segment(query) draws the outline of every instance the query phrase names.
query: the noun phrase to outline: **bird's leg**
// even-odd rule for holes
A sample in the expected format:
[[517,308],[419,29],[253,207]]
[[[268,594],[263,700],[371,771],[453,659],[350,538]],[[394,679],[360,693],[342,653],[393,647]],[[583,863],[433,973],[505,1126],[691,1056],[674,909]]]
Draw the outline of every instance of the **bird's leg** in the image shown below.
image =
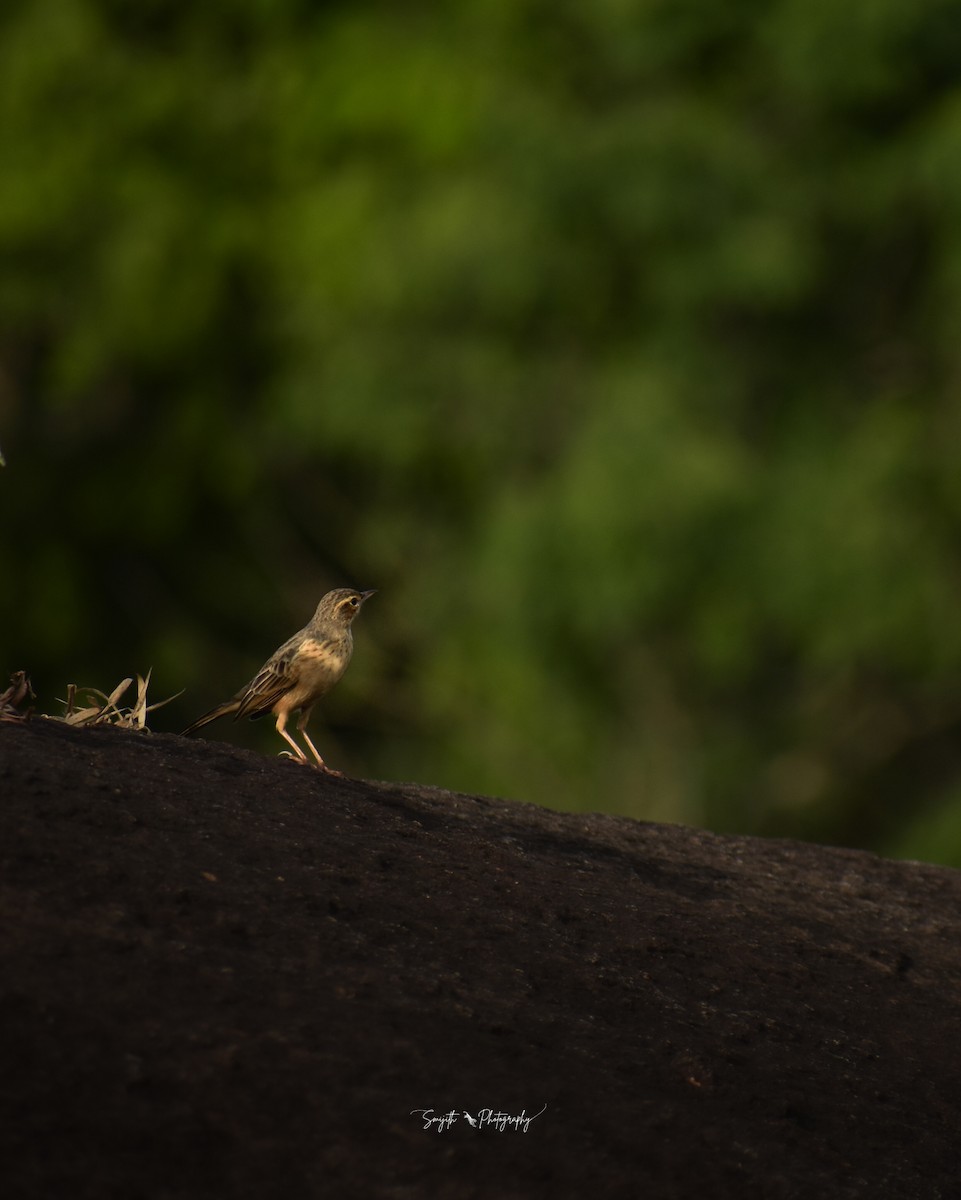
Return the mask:
[[299,761],[306,764],[308,761],[304,752],[297,744],[292,737],[286,730],[287,713],[282,711],[277,713],[276,728],[277,732],[286,740],[293,749],[295,753],[294,757]]
[[329,774],[342,777],[342,773],[327,766],[306,732],[306,727],[312,710],[312,706],[302,710],[298,721],[297,728],[306,744],[312,752],[317,762],[318,768]]

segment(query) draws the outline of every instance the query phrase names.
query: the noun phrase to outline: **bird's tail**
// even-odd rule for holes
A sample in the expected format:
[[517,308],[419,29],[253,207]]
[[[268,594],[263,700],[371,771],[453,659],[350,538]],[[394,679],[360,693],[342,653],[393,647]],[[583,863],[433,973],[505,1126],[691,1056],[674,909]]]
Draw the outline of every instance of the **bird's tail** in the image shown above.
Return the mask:
[[237,710],[240,700],[232,699],[217,706],[202,716],[182,731],[182,736],[188,736],[210,723]]

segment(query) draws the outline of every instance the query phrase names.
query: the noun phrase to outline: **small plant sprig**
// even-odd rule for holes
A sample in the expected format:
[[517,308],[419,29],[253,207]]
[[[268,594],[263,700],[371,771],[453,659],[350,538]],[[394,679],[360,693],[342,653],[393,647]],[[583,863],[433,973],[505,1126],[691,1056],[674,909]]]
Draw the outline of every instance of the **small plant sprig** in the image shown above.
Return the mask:
[[73,684],[68,685],[67,696],[64,715],[58,719],[75,726],[110,724],[125,728],[147,730],[147,715],[178,697],[182,692],[150,705],[147,704],[147,689],[151,672],[144,677],[137,675],[137,690],[135,702],[128,707],[120,707],[120,701],[133,682],[132,678],[125,679],[108,695],[96,689],[90,688],[79,689]]
[[24,704],[35,698],[30,681],[25,671],[20,670],[12,673],[10,685],[0,695],[0,721],[25,721],[33,710],[29,707],[23,708]]

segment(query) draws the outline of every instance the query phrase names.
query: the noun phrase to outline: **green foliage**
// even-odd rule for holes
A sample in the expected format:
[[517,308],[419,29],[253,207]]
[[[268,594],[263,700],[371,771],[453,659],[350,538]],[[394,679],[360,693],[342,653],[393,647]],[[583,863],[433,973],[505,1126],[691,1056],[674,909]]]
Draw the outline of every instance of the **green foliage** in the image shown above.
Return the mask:
[[226,0],[195,7],[104,0],[42,0],[8,5],[0,22],[0,127],[5,161],[0,200],[0,473],[3,660],[51,696],[70,678],[99,686],[151,664],[159,692],[188,691],[169,711],[171,728],[235,689],[334,585],[376,586],[349,676],[329,702],[331,757],[356,770],[710,827],[823,838],[961,862],[956,800],[961,724],[961,505],[958,307],[961,296],[961,6],[955,0],[737,3],[606,0],[590,5],[460,1],[429,8]]

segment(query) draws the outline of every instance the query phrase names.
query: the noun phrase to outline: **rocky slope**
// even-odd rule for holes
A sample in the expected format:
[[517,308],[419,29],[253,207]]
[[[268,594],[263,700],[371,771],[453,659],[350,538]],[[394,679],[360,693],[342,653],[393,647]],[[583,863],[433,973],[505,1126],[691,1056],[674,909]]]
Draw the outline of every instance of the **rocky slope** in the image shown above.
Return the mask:
[[76,729],[39,719],[0,723],[0,1144],[5,1195],[84,1198],[469,1197],[822,1198],[959,1196],[961,1138],[961,873],[810,845],[727,837],[600,816],[577,816],[423,787],[342,780],[212,742],[106,728]]

